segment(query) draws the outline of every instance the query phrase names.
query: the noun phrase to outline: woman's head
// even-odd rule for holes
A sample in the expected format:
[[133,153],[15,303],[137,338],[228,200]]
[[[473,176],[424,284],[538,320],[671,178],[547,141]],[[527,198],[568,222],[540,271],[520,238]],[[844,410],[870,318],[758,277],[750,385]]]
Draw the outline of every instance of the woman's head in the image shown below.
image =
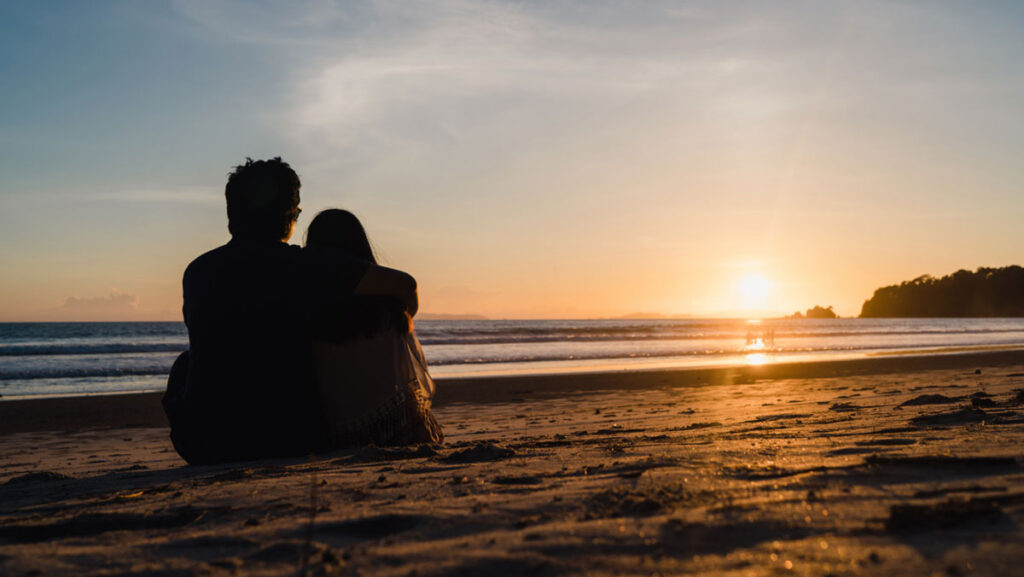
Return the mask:
[[358,258],[376,264],[376,259],[371,245],[363,227],[357,217],[347,210],[337,209],[328,209],[317,214],[307,229],[305,242],[306,246],[318,246],[329,247],[345,251]]

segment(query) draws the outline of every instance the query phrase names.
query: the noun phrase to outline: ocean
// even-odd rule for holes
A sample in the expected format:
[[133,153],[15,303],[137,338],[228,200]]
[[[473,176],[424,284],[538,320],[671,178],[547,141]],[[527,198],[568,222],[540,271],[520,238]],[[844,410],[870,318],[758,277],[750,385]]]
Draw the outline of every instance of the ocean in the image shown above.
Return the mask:
[[[448,377],[682,367],[706,367],[851,358],[876,355],[927,354],[1024,347],[1024,319],[876,319],[782,320],[675,319],[671,320],[543,320],[417,321],[416,328],[434,377]],[[134,323],[0,323],[0,400],[42,396],[70,396],[122,392],[163,390],[169,368],[177,355],[188,347],[185,326],[178,322],[138,322]]]

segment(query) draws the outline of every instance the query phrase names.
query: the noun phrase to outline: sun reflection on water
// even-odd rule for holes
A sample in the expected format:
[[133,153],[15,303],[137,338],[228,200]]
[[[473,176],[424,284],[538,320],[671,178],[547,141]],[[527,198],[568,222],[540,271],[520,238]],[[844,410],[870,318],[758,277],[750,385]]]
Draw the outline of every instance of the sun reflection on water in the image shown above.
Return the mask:
[[757,366],[766,364],[768,361],[768,355],[764,353],[752,353],[746,355],[745,360],[746,364],[752,366]]

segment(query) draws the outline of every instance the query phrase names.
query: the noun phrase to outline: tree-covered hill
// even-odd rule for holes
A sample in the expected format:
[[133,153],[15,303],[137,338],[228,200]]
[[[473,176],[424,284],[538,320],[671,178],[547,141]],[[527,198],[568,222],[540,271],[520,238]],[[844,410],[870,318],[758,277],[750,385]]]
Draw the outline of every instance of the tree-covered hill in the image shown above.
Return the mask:
[[952,274],[938,278],[926,275],[902,283],[877,289],[872,297],[863,304],[860,317],[1024,317],[1024,268],[1015,265],[1001,268],[980,268],[976,271],[960,270]]

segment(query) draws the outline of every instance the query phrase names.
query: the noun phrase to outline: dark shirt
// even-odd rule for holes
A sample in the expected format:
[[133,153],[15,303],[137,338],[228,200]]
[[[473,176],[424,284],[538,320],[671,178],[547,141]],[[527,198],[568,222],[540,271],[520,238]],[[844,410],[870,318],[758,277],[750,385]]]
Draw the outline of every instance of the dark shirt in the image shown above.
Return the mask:
[[179,419],[176,443],[190,448],[194,458],[185,455],[190,462],[210,462],[304,454],[325,448],[325,424],[317,404],[310,338],[310,312],[349,299],[369,264],[337,252],[316,251],[282,243],[234,239],[227,244],[202,255],[189,264],[184,276],[184,314],[190,345],[186,382],[182,396],[183,418]]

